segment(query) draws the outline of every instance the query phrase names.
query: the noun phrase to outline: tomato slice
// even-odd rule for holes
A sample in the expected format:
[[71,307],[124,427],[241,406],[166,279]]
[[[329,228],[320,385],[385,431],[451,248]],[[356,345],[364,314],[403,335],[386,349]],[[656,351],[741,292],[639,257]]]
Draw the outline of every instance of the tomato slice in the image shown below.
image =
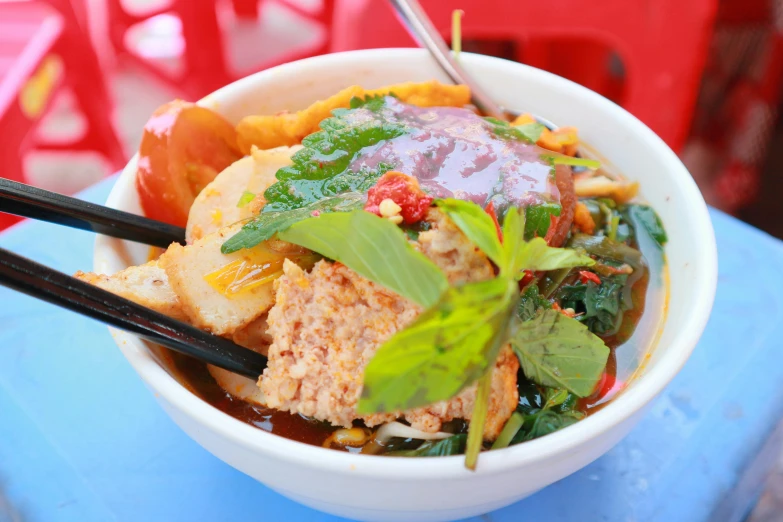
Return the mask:
[[182,227],[186,225],[190,208],[199,192],[224,169],[243,156],[238,148],[235,128],[221,116],[210,110],[182,100],[175,100],[157,109],[145,126],[139,153],[136,183],[142,207],[148,217]]

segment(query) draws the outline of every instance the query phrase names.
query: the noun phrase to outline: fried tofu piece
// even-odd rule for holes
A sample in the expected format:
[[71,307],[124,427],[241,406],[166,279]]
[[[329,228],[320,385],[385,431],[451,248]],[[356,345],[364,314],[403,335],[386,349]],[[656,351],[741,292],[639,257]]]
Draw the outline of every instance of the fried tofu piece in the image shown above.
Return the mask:
[[229,335],[246,326],[269,310],[274,302],[274,291],[272,283],[252,286],[243,291],[232,294],[224,293],[210,284],[205,277],[236,262],[254,264],[258,262],[252,257],[255,249],[246,249],[230,254],[221,253],[220,248],[225,241],[240,230],[241,222],[206,236],[187,246],[174,244],[160,257],[160,265],[164,268],[170,284],[191,324],[217,335]]
[[156,260],[139,266],[132,266],[110,276],[102,274],[77,272],[74,277],[163,314],[179,320],[187,320],[178,298],[169,285],[166,273]]
[[409,82],[371,90],[366,90],[359,86],[351,86],[324,100],[317,101],[305,109],[294,113],[283,113],[275,115],[254,115],[243,118],[237,126],[238,142],[241,151],[247,155],[253,145],[262,149],[299,144],[305,136],[318,131],[321,121],[331,116],[331,111],[338,108],[348,108],[352,97],[358,97],[384,95],[394,93],[401,101],[422,107],[439,106],[453,106],[460,107],[470,103],[470,91],[467,86],[442,84],[436,81],[418,83]]
[[[429,432],[438,432],[444,422],[457,418],[471,419],[477,385],[471,386],[450,400],[405,412],[359,417],[355,410],[362,388],[363,370],[378,348],[395,333],[412,322],[422,310],[419,306],[357,274],[342,264],[320,261],[309,274],[288,261],[284,266],[284,275],[275,283],[277,304],[268,312],[269,332],[273,339],[269,352],[269,364],[258,382],[270,407],[301,414],[347,427],[359,418],[371,426],[404,417],[414,428]],[[491,263],[441,211],[434,209],[427,215],[433,229],[421,235],[414,245],[440,267],[452,282],[484,280],[495,275]],[[516,377],[519,362],[507,346],[494,369],[489,415],[485,437],[493,440],[517,405]]]
[[596,228],[596,224],[592,217],[588,208],[584,203],[580,202],[576,204],[574,216],[573,225],[580,231],[589,235],[593,235]]
[[[235,162],[224,170],[199,193],[190,210],[186,231],[187,242],[191,243],[224,227],[249,218],[259,213],[265,202],[263,194],[268,187],[277,181],[275,175],[279,169],[291,164],[291,157],[301,146],[281,147],[268,150],[254,149],[250,155]],[[247,203],[240,208],[238,204],[245,191],[256,195],[253,201]]]

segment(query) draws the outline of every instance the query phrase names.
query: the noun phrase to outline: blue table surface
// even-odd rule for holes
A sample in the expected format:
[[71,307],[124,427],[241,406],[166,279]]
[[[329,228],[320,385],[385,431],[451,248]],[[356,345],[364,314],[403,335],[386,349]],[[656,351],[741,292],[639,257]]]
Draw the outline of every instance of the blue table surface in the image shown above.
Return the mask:
[[[184,435],[160,408],[114,344],[106,328],[99,323],[5,289],[0,289],[0,520],[50,521],[301,520],[331,521],[338,519],[291,502],[218,460]],[[783,367],[779,341],[783,336],[781,278],[783,271],[783,243],[718,211],[711,211],[719,248],[720,271],[717,298],[709,325],[693,356],[634,431],[608,454],[582,470],[516,504],[476,519],[500,522],[522,520],[553,521],[714,521],[716,506],[732,492],[748,466],[773,431],[783,413]],[[91,269],[92,234],[41,223],[26,223],[0,235],[1,246],[68,273]],[[110,178],[82,194],[90,201],[104,201],[112,183]],[[751,491],[738,500],[749,504],[754,499]]]

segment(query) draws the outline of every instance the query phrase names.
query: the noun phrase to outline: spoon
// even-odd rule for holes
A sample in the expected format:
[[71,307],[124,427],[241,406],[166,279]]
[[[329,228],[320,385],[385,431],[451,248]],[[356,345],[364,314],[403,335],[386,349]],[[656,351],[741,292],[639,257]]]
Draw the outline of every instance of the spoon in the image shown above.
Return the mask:
[[[449,48],[418,1],[419,0],[389,0],[410,34],[423,46],[427,48],[446,74],[456,83],[467,85],[471,92],[471,102],[484,114],[506,121],[520,115],[505,109],[495,103],[492,99],[465,71],[452,54]],[[552,123],[536,118],[543,124],[551,129],[555,128]]]

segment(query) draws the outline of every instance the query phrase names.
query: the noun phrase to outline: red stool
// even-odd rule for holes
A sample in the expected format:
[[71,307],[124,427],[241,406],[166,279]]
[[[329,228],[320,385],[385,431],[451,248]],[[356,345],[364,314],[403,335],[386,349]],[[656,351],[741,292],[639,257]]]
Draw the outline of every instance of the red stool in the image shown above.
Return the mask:
[[[711,34],[717,0],[601,0],[597,2],[584,2],[579,0],[519,1],[464,0],[449,2],[438,0],[422,0],[425,9],[443,35],[449,36],[452,9],[459,8],[465,11],[462,31],[464,40],[505,41],[513,44],[515,59],[569,77],[620,101],[630,111],[645,122],[676,150],[682,146],[687,135]],[[387,47],[414,46],[414,42],[397,20],[388,2],[377,0],[340,0],[335,10],[332,51]],[[624,88],[606,73],[606,63],[613,51],[623,64]]]
[[[126,158],[122,146],[111,122],[112,106],[98,60],[69,0],[0,2],[0,137],[0,163],[3,177],[24,181],[24,157],[30,150],[59,151],[92,151],[101,154],[107,161],[112,172],[124,166]],[[64,87],[69,87],[86,122],[85,132],[75,139],[54,141],[41,139],[35,132],[41,119],[50,107],[52,98]],[[0,213],[0,230],[18,219]]]
[[[247,74],[232,70],[226,60],[224,30],[220,25],[221,3],[216,0],[170,0],[164,5],[142,14],[129,13],[123,6],[122,0],[107,0],[110,38],[113,46],[118,53],[123,54],[165,83],[186,95],[189,99],[197,99]],[[177,47],[181,47],[181,67],[177,70],[163,69],[128,43],[128,31],[134,26],[165,15],[175,16],[180,26],[181,41]],[[316,23],[322,28],[321,37],[315,40],[313,44],[277,56],[257,67],[263,69],[283,63],[323,53],[328,50],[331,34],[331,23],[334,0],[323,0],[321,8],[313,12],[290,0],[273,0],[278,4],[282,5],[300,17]],[[256,20],[259,14],[259,0],[230,0],[237,17]]]

